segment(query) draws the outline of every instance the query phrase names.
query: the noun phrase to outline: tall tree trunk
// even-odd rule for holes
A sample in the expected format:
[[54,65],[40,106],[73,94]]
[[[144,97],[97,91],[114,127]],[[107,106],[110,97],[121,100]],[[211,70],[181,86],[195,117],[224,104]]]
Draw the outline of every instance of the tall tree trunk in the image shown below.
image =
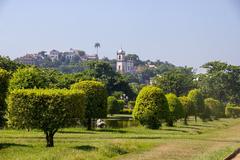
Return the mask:
[[89,119],[88,117],[87,122],[87,130],[91,130],[92,129],[91,125],[92,127],[91,122],[92,122],[90,117]]
[[195,113],[195,122],[197,122],[197,115]]

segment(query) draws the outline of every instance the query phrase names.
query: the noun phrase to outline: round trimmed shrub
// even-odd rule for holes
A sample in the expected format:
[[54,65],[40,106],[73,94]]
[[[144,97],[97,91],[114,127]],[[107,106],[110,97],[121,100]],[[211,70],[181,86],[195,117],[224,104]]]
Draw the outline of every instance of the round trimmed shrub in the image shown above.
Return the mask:
[[224,117],[224,107],[219,100],[218,100],[211,98],[206,98],[204,101],[205,107],[208,108],[209,108],[211,116],[215,117],[213,118],[216,119]]
[[63,90],[25,89],[11,91],[8,98],[8,112],[7,116],[8,120],[8,125],[15,128],[39,129],[43,130],[46,136],[47,143],[47,147],[54,147],[53,138],[54,134],[61,128],[71,125],[70,123],[72,123],[83,118],[85,106],[85,96],[84,92],[80,91]]
[[192,102],[195,110],[194,113],[195,117],[195,121],[197,121],[197,116],[202,117],[202,113],[203,115],[205,110],[204,102],[204,98],[200,90],[198,89],[194,89],[192,90],[188,93],[188,97]]
[[162,120],[167,118],[167,116],[169,112],[168,103],[166,98],[163,92],[160,88],[152,86],[145,86],[147,87],[143,87],[137,97],[135,106],[133,111],[133,115],[134,119],[139,120],[140,123],[148,128],[154,129],[158,129],[161,125]]
[[185,125],[189,124],[187,122],[189,116],[194,114],[194,107],[192,101],[186,96],[181,96],[183,97],[179,97],[179,99],[183,107],[184,117],[184,123]]
[[71,88],[72,89],[78,90],[82,90],[85,92],[86,96],[86,102],[85,115],[86,123],[88,130],[91,130],[92,126],[91,127],[92,119],[102,118],[106,118],[107,116],[107,91],[105,85],[101,82],[90,80],[88,81],[81,81],[72,85]]
[[167,120],[167,125],[169,126],[173,126],[173,123],[178,120],[178,119],[183,118],[184,114],[183,107],[180,101],[176,95],[172,93],[170,93],[166,95],[167,101],[168,101],[169,109],[169,114]]
[[116,114],[120,112],[120,109],[118,107],[118,103],[117,99],[113,96],[109,96],[107,100],[108,110],[108,114],[112,114],[110,115],[115,114]]
[[235,104],[228,103],[226,106],[225,111],[225,113],[226,117],[237,118],[239,118],[240,116],[240,107]]

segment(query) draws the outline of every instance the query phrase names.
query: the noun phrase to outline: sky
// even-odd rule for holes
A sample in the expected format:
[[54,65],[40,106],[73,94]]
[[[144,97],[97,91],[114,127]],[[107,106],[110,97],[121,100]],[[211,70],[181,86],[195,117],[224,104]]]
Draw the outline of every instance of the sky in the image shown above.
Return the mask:
[[240,65],[240,0],[0,0],[0,54],[7,56],[13,59],[24,55],[27,53],[32,53],[44,50],[48,51],[55,49],[62,51],[66,51],[72,48],[83,50],[90,54],[96,53],[94,46],[94,42],[98,42],[102,45],[99,51],[99,57],[116,58],[116,51],[122,48],[128,53],[138,54],[141,60],[156,60],[167,61],[179,66],[191,66],[196,68],[209,61],[218,60],[236,65]]

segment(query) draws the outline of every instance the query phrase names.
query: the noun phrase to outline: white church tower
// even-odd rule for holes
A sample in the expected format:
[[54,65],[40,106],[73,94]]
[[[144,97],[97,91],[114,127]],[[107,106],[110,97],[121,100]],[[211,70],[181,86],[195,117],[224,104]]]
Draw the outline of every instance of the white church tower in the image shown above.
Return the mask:
[[121,49],[117,51],[117,60],[116,71],[121,73],[125,73],[127,71],[126,69],[127,63],[126,65],[125,55],[126,55],[125,51],[124,51]]

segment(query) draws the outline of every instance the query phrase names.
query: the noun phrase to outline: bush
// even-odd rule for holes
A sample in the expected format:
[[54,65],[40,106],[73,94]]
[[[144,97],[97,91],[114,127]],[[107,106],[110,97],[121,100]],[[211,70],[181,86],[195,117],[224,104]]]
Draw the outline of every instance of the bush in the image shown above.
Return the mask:
[[46,136],[47,143],[47,147],[52,147],[54,146],[53,142],[53,138],[54,134],[58,131],[58,129],[69,125],[69,123],[82,119],[84,114],[85,102],[85,96],[84,92],[80,91],[60,90],[26,89],[24,90],[15,90],[11,92],[8,98],[8,125],[17,128],[21,128],[34,129],[34,128],[43,130]]
[[187,97],[185,96],[181,96],[183,97],[179,97],[179,99],[183,107],[184,117],[184,124],[187,125],[187,121],[189,116],[194,114],[194,110],[195,112],[194,107],[192,101]]
[[210,112],[210,115],[214,117],[216,119],[224,117],[224,107],[221,103],[221,102],[212,98],[208,98],[204,100],[205,108],[209,108]]
[[198,89],[195,89],[191,90],[188,94],[188,98],[192,101],[194,108],[195,121],[197,121],[197,116],[201,117],[205,110],[204,103],[204,98],[200,90]]
[[135,105],[135,101],[129,101],[128,103],[128,107],[132,109],[133,109]]
[[170,93],[166,95],[167,101],[168,101],[169,109],[169,114],[167,120],[168,127],[169,126],[173,126],[173,123],[178,120],[178,119],[183,118],[184,114],[183,107],[180,101],[176,95],[172,93]]
[[57,83],[57,81],[54,76],[48,73],[50,71],[42,69],[41,69],[34,67],[29,67],[27,68],[20,68],[15,72],[14,73],[10,81],[10,82],[9,86],[10,90],[19,89],[32,89],[36,88],[39,89],[50,88],[54,88],[54,83]]
[[112,115],[112,114],[116,114],[119,113],[120,109],[118,108],[118,104],[117,99],[113,96],[109,96],[107,100],[108,109],[108,113]]
[[228,103],[225,109],[225,114],[227,117],[236,118],[240,117],[240,107],[236,106],[238,105]]
[[132,109],[127,108],[123,108],[125,109],[120,110],[120,114],[132,114]]
[[86,104],[85,115],[86,123],[88,130],[91,130],[91,123],[92,119],[100,118],[104,118],[107,117],[107,91],[105,85],[102,83],[97,81],[93,81],[89,80],[91,81],[81,81],[72,85],[71,88],[71,89],[82,90],[85,92],[86,96]]
[[5,101],[7,93],[8,88],[8,84],[10,76],[10,75],[7,71],[0,68],[0,127],[3,127],[5,122],[5,118],[4,117],[6,109],[6,101]]
[[133,112],[133,117],[137,120],[139,120],[141,124],[149,128],[154,129],[158,129],[161,125],[161,121],[164,119],[166,119],[169,112],[168,103],[166,98],[161,89],[157,87],[149,86],[147,86],[142,89],[137,97],[135,106]]

